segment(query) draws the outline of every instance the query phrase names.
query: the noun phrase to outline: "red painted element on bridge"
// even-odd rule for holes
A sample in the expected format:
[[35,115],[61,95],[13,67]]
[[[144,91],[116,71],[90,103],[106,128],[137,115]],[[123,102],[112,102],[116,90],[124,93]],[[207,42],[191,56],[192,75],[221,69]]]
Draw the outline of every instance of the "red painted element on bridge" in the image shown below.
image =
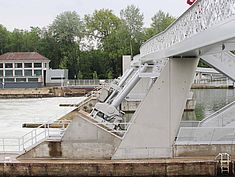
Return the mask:
[[191,5],[197,0],[187,0],[187,4]]

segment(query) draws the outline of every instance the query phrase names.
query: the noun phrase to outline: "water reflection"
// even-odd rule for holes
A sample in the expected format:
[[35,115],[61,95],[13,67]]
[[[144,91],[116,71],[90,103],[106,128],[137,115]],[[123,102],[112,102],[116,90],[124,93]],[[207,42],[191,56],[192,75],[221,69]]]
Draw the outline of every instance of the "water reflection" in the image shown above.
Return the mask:
[[[187,120],[194,121],[199,121],[215,112],[233,101],[235,101],[235,90],[233,89],[195,89],[191,90],[194,92],[194,97],[196,100],[196,106],[195,111],[191,111],[185,112],[184,113],[182,117],[182,120],[187,121]],[[125,118],[127,122],[128,122],[133,114],[134,113],[126,113]]]
[[235,90],[233,89],[193,89],[192,91],[194,92],[194,96],[196,100],[195,116],[190,113],[185,113],[189,115],[185,115],[184,114],[183,119],[188,120],[201,120],[206,117],[220,109],[226,105],[230,103],[235,100]]

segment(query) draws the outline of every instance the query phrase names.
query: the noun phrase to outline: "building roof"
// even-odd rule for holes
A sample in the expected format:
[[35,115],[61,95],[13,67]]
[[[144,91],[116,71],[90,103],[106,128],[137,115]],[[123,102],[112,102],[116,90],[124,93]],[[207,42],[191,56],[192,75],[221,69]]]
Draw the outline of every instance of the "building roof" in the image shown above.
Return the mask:
[[36,61],[41,60],[39,61],[43,60],[50,61],[49,59],[36,52],[10,52],[6,53],[2,55],[0,55],[0,61],[13,60],[38,60]]

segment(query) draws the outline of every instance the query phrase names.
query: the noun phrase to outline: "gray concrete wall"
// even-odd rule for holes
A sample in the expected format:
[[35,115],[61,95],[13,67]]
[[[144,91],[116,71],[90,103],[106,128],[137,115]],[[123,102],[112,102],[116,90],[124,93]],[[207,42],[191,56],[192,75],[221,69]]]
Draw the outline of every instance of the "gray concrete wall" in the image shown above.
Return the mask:
[[199,144],[201,145],[175,145],[174,148],[174,156],[177,157],[197,157],[208,156],[212,156],[214,157],[220,153],[229,153],[233,158],[235,155],[235,145],[223,144],[209,145],[205,145]]
[[59,142],[45,141],[41,143],[34,147],[28,151],[19,156],[18,155],[18,159],[24,159],[41,158],[62,158],[61,146],[61,142]]
[[114,153],[118,145],[120,144],[121,140],[119,137],[110,133],[106,130],[98,126],[86,119],[79,116],[75,118],[69,126],[63,137],[61,142],[45,141],[18,157],[20,159],[43,158],[56,158],[77,159],[110,159]]
[[62,150],[63,157],[67,157],[73,159],[111,159],[112,155],[114,154],[115,150],[120,143],[121,139],[114,135],[108,132],[104,129],[100,127],[99,127],[85,118],[84,118],[80,117],[76,117],[70,125],[65,134],[62,140],[61,146]]

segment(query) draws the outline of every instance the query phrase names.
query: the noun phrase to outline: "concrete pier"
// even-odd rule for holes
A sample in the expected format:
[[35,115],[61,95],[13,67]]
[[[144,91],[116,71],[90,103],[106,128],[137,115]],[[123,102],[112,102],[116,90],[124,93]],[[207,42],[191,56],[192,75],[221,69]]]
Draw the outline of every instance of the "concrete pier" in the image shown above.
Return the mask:
[[87,176],[165,176],[169,177],[174,176],[216,176],[217,172],[217,163],[213,160],[206,159],[202,160],[194,158],[195,159],[182,159],[168,159],[146,160],[84,160],[80,161],[74,160],[45,160],[26,160],[22,161],[2,162],[0,164],[0,176],[12,176],[16,177],[21,176],[74,176],[78,177],[83,176],[89,177]]

